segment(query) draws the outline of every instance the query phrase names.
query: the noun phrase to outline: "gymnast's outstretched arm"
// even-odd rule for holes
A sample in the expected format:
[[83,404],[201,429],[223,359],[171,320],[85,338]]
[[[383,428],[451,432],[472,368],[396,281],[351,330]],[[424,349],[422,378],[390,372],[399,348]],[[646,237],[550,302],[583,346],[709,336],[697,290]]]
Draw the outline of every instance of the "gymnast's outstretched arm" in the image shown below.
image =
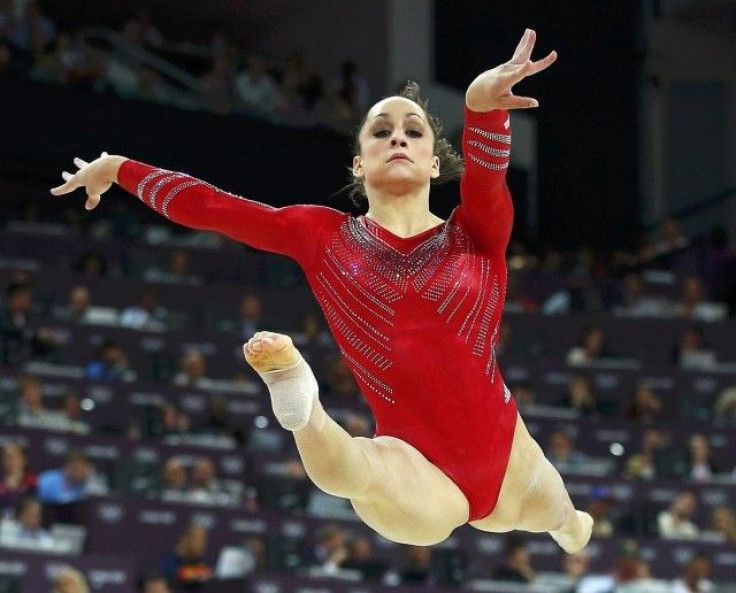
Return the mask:
[[555,51],[537,62],[530,60],[536,37],[535,31],[527,30],[519,43],[511,60],[497,67],[482,73],[470,84],[466,92],[465,123],[463,134],[463,151],[465,159],[465,170],[461,179],[461,211],[463,220],[474,240],[483,249],[490,252],[505,251],[510,237],[513,219],[513,206],[506,182],[506,172],[509,164],[511,144],[511,130],[508,110],[538,107],[538,103],[535,99],[513,95],[512,87],[525,78],[548,68],[557,58]]
[[79,169],[75,174],[63,172],[65,183],[51,190],[52,195],[65,195],[83,186],[87,194],[86,209],[91,210],[99,204],[102,194],[109,190],[113,183],[118,183],[122,188],[135,195],[146,205],[173,221],[193,229],[215,231],[255,248],[289,256],[303,265],[314,255],[322,228],[331,220],[345,215],[327,207],[307,205],[276,208],[226,192],[186,174],[161,169],[120,156],[103,153],[101,157],[89,163],[78,158],[73,161]]

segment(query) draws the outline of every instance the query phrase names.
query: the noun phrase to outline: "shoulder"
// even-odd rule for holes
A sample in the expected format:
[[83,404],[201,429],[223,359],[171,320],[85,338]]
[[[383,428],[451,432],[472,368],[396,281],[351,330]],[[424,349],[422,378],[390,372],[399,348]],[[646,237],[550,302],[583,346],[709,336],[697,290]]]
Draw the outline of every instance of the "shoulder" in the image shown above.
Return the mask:
[[316,205],[294,205],[292,206],[286,206],[279,209],[283,215],[289,219],[292,224],[301,224],[308,225],[311,230],[322,230],[326,227],[333,226],[338,226],[351,217],[349,214],[326,206]]

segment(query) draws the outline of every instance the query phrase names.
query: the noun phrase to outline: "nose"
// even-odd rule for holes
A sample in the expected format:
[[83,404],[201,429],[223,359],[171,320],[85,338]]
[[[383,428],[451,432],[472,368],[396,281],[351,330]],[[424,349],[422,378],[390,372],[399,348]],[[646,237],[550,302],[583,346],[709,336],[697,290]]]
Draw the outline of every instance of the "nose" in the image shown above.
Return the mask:
[[391,147],[399,146],[403,148],[407,147],[407,143],[406,139],[401,132],[395,132],[391,139]]

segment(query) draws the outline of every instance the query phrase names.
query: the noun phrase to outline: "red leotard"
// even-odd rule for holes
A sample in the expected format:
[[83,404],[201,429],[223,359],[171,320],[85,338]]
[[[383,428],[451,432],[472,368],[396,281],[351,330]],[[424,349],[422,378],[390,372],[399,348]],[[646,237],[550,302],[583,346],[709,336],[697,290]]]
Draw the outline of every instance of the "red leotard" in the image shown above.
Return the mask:
[[157,169],[134,161],[125,161],[119,171],[119,184],[166,217],[190,228],[215,230],[252,247],[289,256],[301,265],[342,352],[374,414],[377,435],[390,435],[413,445],[457,484],[469,500],[471,521],[481,519],[494,510],[508,462],[518,411],[496,364],[495,348],[506,289],[505,251],[511,232],[513,209],[505,178],[511,142],[507,111],[476,113],[466,109],[463,147],[466,168],[461,180],[461,203],[445,223],[411,238],[400,238],[367,219],[319,206],[291,206],[277,209],[233,195],[184,174]]

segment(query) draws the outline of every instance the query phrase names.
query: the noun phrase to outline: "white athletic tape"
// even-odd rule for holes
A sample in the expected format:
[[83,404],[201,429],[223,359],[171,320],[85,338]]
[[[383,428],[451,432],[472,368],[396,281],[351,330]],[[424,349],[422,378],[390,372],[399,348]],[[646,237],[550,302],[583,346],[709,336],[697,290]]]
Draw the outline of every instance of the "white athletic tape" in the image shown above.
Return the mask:
[[309,419],[314,400],[318,398],[318,384],[310,367],[300,355],[299,361],[294,365],[285,369],[264,372],[259,374],[268,387],[275,417],[282,427],[290,431],[296,431],[305,427]]

